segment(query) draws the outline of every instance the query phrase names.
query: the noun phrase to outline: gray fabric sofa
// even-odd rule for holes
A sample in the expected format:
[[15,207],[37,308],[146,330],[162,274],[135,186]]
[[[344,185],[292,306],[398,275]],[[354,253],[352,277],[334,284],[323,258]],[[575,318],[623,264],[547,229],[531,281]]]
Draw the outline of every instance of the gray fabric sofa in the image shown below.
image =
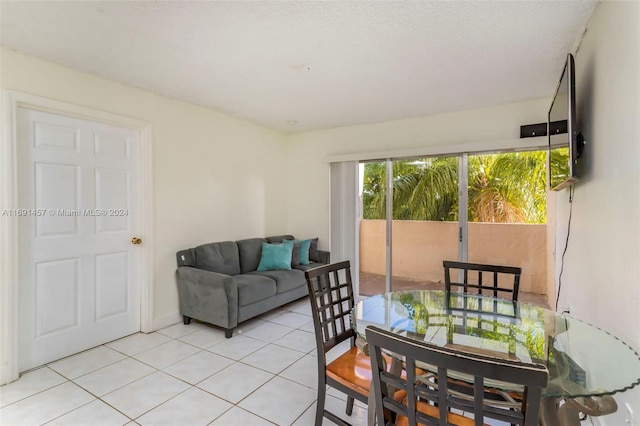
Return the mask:
[[240,323],[270,310],[308,295],[308,290],[303,271],[330,262],[330,254],[326,251],[318,250],[318,262],[312,262],[307,265],[300,265],[288,270],[257,271],[261,257],[262,243],[280,243],[283,239],[294,240],[291,234],[272,237],[210,243],[177,252],[178,267],[176,273],[180,312],[186,325],[194,319],[225,328],[225,337],[230,338],[235,327]]

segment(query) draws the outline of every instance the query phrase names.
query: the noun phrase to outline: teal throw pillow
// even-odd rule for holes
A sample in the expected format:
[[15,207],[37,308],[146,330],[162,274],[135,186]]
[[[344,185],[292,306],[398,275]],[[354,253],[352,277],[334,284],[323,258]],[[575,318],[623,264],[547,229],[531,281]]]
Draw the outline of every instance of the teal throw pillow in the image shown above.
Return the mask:
[[299,265],[307,265],[310,263],[309,258],[309,252],[311,245],[312,239],[306,240],[288,240],[284,239],[283,243],[289,242],[294,243],[300,243],[299,260]]
[[294,243],[292,242],[287,243],[283,242],[282,244],[274,244],[262,243],[262,251],[260,260],[257,271],[280,270],[291,270],[292,255]]

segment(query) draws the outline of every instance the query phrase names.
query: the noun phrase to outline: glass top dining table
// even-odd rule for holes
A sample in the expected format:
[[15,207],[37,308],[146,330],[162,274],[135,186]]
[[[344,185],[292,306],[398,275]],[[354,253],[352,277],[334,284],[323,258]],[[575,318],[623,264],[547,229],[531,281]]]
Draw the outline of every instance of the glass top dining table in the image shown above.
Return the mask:
[[640,357],[636,351],[613,335],[578,319],[535,305],[490,297],[433,290],[417,290],[382,294],[370,297],[357,303],[352,313],[352,320],[359,335],[365,337],[365,327],[372,325],[418,340],[427,342],[434,345],[451,347],[464,351],[517,360],[521,362],[545,364],[549,371],[549,383],[543,395],[548,398],[571,398],[609,395],[629,389],[640,383]]

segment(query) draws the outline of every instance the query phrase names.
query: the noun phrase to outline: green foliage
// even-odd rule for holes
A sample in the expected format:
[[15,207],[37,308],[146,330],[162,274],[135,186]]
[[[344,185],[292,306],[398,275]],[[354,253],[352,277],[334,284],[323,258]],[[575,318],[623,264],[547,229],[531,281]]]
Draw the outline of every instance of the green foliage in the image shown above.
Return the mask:
[[[469,156],[468,221],[475,222],[522,223],[546,223],[546,151],[534,151],[532,152],[506,153]],[[403,220],[458,221],[458,157],[437,157],[393,162],[393,220]],[[363,218],[368,219],[384,219],[386,206],[385,162],[365,164],[363,188]]]

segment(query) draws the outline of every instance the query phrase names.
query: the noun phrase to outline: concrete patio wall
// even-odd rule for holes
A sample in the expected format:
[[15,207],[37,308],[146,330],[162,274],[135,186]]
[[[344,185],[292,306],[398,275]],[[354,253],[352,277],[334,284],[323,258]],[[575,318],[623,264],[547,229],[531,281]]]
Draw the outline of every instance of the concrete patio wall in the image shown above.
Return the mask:
[[[468,223],[469,239],[468,259],[472,262],[491,264],[519,266],[523,269],[520,291],[542,294],[547,294],[547,234],[546,225],[482,223]],[[443,274],[442,260],[458,260],[458,222],[420,221],[397,221],[393,222],[393,275],[407,279],[443,282]],[[385,220],[360,220],[360,272],[385,275]]]

